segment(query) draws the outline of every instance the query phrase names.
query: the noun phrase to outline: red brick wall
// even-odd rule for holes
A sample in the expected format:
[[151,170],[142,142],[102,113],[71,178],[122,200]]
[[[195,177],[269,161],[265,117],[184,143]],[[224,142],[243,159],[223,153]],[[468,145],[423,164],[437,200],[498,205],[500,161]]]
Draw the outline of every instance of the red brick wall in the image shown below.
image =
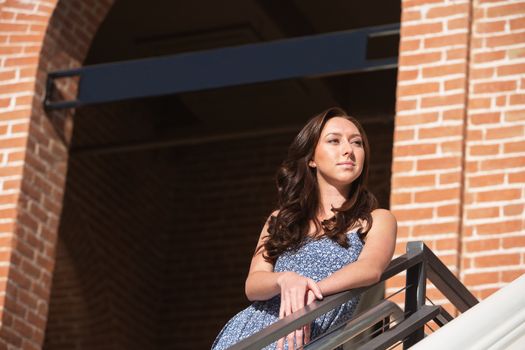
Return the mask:
[[504,286],[525,272],[525,216],[524,212],[525,198],[525,1],[475,1],[473,9],[473,21],[470,56],[468,113],[465,158],[465,180],[462,243],[461,276],[465,283],[478,297],[483,298]]
[[[470,3],[466,0],[452,3],[444,1],[403,1],[397,97],[397,109],[394,138],[391,204],[399,224],[397,253],[403,253],[408,241],[423,240],[448,266],[453,272],[458,273],[459,246],[459,232],[461,225],[461,202],[463,159],[462,155],[467,90],[469,19]],[[392,289],[405,283],[402,277],[389,284]],[[431,287],[428,294],[439,299]]]
[[[0,158],[2,165],[0,172],[0,244],[1,248],[0,261],[0,346],[30,349],[40,348],[43,340],[48,308],[48,301],[54,261],[56,235],[62,203],[67,157],[66,148],[63,143],[65,115],[46,116],[42,107],[44,88],[47,71],[80,65],[92,36],[109,5],[108,1],[93,2],[89,7],[83,1],[68,1],[54,13],[56,1],[13,1],[2,2],[0,9]],[[63,86],[63,94],[72,95],[75,86]]]
[[[70,157],[64,205],[59,232],[56,261],[44,345],[43,349],[109,349],[156,348],[158,336],[157,332],[158,304],[164,270],[162,263],[162,226],[168,226],[166,211],[161,198],[162,190],[158,185],[163,168],[143,161],[147,155],[125,159],[117,156],[80,158]],[[139,168],[139,163],[147,168]]]
[[[440,1],[408,0],[402,2],[402,22],[398,84],[391,203],[399,223],[399,236],[397,253],[402,253],[408,240],[423,240],[465,283],[477,297],[484,298],[524,272],[524,175],[525,159],[524,108],[525,100],[523,96],[525,67],[524,60],[525,35],[524,26],[525,2],[495,1]],[[400,276],[389,285],[392,292],[404,282],[404,277]],[[430,290],[429,294],[439,300],[441,295]]]

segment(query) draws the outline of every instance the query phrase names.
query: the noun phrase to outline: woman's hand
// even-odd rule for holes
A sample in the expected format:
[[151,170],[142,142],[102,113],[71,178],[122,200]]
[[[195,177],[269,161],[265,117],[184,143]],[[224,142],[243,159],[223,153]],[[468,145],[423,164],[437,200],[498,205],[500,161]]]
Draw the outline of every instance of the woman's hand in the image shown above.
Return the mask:
[[[323,297],[320,289],[315,281],[300,275],[294,272],[284,272],[277,280],[277,284],[279,285],[281,292],[281,300],[279,317],[283,318],[311,303],[316,299],[322,299]],[[295,331],[287,336],[288,349],[294,349],[294,334],[297,347],[303,346],[303,337],[307,336],[309,340],[309,325],[308,325]],[[283,349],[284,342],[284,338],[278,340],[277,349]],[[306,329],[308,334],[304,334]]]

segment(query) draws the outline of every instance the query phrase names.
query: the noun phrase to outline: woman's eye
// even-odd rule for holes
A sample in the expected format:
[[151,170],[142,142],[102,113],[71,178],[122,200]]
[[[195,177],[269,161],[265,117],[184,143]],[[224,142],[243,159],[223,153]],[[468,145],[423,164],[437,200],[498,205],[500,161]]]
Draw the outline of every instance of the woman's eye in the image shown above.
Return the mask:
[[351,142],[356,145],[361,147],[363,144],[362,140],[355,140]]
[[330,139],[329,138],[328,143],[337,144],[339,143],[339,140],[337,139]]

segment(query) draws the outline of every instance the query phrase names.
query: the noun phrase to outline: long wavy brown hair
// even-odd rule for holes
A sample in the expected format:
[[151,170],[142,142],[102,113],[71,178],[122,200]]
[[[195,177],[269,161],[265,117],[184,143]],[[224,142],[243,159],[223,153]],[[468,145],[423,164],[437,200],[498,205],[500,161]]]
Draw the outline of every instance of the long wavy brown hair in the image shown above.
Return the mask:
[[[359,228],[359,232],[362,239],[366,236],[372,224],[371,212],[377,207],[377,201],[374,195],[366,189],[368,174],[370,153],[368,140],[365,131],[357,120],[346,113],[342,108],[330,108],[315,116],[308,122],[295,138],[289,148],[287,157],[278,170],[276,178],[278,193],[278,214],[270,216],[268,229],[269,235],[264,244],[264,259],[273,264],[284,251],[298,249],[305,241],[309,233],[312,219],[316,229],[313,236],[317,237],[326,236],[344,247],[350,247],[346,234],[350,229]],[[316,169],[309,167],[308,163],[312,159],[322,131],[327,121],[334,117],[342,117],[352,122],[360,132],[365,153],[365,158],[362,172],[358,178],[351,184],[346,201],[338,208],[331,208],[335,215],[331,218],[320,222],[317,215],[319,207],[319,190],[316,175]]]

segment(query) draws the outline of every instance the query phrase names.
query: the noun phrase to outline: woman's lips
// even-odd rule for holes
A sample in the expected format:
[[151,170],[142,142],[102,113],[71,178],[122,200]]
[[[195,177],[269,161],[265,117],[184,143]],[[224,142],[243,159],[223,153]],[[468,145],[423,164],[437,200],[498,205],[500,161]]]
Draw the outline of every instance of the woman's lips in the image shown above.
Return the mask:
[[344,166],[355,166],[355,163],[350,161],[345,161],[347,162],[343,162],[337,163],[337,165]]

